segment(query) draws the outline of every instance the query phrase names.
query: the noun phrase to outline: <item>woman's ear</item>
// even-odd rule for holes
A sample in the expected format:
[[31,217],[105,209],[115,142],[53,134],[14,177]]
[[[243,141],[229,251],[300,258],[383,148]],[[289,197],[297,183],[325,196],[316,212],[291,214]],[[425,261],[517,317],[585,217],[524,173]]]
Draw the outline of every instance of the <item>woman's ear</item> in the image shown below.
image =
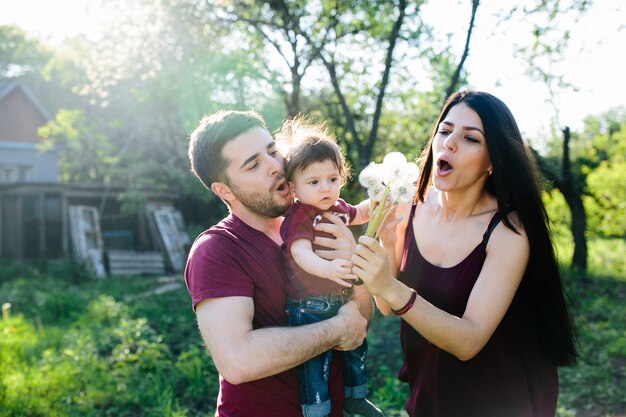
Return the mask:
[[217,196],[221,199],[225,201],[232,201],[235,197],[231,190],[229,186],[224,183],[220,182],[213,182],[211,185],[211,191]]

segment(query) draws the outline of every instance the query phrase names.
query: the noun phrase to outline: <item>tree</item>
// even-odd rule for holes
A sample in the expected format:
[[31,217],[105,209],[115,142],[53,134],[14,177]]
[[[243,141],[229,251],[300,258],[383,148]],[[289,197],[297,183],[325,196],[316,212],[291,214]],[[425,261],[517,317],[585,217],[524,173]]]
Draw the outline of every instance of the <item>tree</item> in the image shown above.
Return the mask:
[[624,238],[626,234],[626,108],[616,108],[608,111],[601,115],[586,118],[585,123],[581,136],[587,138],[584,149],[576,149],[581,155],[580,159],[584,164],[581,169],[586,175],[586,191],[583,197],[587,213],[589,230],[604,237],[613,238]]
[[[564,50],[568,47],[570,36],[569,25],[562,23],[587,11],[591,4],[588,0],[574,0],[566,1],[554,0],[546,1],[542,0],[521,8],[515,6],[510,10],[507,19],[521,11],[524,19],[529,21],[532,26],[532,42],[519,47],[516,52],[527,64],[527,73],[530,77],[543,83],[547,87],[549,100],[554,110],[553,125],[559,126],[558,92],[575,87],[566,81],[564,74],[555,65],[560,61]],[[576,178],[577,171],[570,156],[571,133],[568,126],[559,129],[562,135],[562,151],[560,161],[560,174],[555,170],[550,162],[544,158],[535,150],[531,150],[543,175],[561,192],[571,213],[571,223],[570,228],[574,241],[574,248],[572,266],[586,272],[587,266],[586,213],[583,201],[584,179]]]
[[586,271],[587,267],[587,243],[585,235],[586,229],[586,219],[582,196],[583,183],[575,181],[572,169],[572,162],[570,156],[570,139],[571,141],[570,129],[567,127],[563,129],[563,151],[561,163],[561,171],[560,175],[533,149],[533,153],[540,169],[543,174],[552,184],[556,188],[561,192],[570,210],[571,216],[571,230],[574,241],[574,252],[572,260],[572,265],[582,271]]
[[475,22],[476,15],[479,4],[479,0],[472,0],[472,8],[469,26],[467,30],[466,39],[463,52],[460,60],[451,78],[445,94],[446,98],[453,94],[457,89],[460,82],[461,74],[464,64],[469,54],[471,38]]
[[[623,200],[619,199],[623,193],[623,174],[626,146],[620,139],[624,136],[626,129],[626,117],[623,109],[616,109],[597,117],[590,117],[585,120],[585,127],[581,133],[571,132],[569,128],[563,128],[563,137],[561,141],[556,140],[552,143],[553,147],[548,155],[542,157],[536,150],[532,150],[543,175],[563,196],[571,214],[570,230],[574,241],[573,266],[585,272],[587,268],[587,246],[588,218],[592,219],[593,230],[608,236],[622,237],[626,231]],[[559,142],[561,147],[560,151],[556,146]]]
[[[248,44],[247,49],[258,57],[258,61],[263,68],[266,79],[273,84],[282,97],[288,116],[294,116],[302,112],[301,104],[302,92],[302,82],[315,57],[315,52],[303,39],[288,23],[288,18],[281,7],[277,2],[245,1],[232,1],[222,9],[216,8],[220,20],[226,25],[230,24],[247,35]],[[268,59],[268,55],[277,57],[286,67],[286,72],[281,68],[272,66],[273,59]],[[294,6],[302,10],[308,9],[306,3],[294,2]],[[259,36],[254,36],[249,30],[250,29]]]
[[37,72],[41,70],[50,57],[50,53],[43,46],[39,41],[28,36],[22,29],[12,26],[0,26],[0,77],[18,77],[33,72]]

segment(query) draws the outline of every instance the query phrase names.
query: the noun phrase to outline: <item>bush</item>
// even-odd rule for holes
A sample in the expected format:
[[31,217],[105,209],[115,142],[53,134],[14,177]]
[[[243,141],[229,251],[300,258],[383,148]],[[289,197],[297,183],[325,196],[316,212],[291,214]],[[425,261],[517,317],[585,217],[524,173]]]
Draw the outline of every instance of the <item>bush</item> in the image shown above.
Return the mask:
[[[44,271],[0,264],[0,271],[11,271],[12,278],[0,281],[1,303],[10,301],[13,305],[11,318],[0,321],[0,416],[160,416],[183,417],[205,416],[213,412],[218,389],[217,371],[202,344],[186,290],[182,284],[178,289],[162,294],[127,298],[159,285],[159,279],[147,277],[131,277],[84,281],[74,284]],[[581,357],[579,365],[559,370],[561,390],[558,409],[559,417],[600,417],[625,413],[626,371],[626,284],[622,276],[613,274],[619,267],[619,258],[612,253],[621,244],[605,240],[591,240],[590,250],[604,266],[603,273],[584,276],[566,269],[564,282],[579,313],[577,320],[581,333]],[[397,380],[396,374],[401,364],[398,318],[376,315],[368,333],[370,398],[391,417],[407,416],[403,409],[409,388]]]

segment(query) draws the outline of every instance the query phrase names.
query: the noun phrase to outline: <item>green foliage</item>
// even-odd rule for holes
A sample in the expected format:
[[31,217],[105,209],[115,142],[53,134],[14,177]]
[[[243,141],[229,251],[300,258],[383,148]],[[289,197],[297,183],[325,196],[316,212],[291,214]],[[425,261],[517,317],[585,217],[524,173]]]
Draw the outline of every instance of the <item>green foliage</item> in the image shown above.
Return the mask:
[[[125,302],[119,300],[129,293],[142,293],[155,284],[154,280],[140,278],[83,281],[79,286],[64,281],[63,276],[53,276],[41,271],[2,265],[2,270],[10,273],[0,285],[1,300],[12,304],[12,317],[0,323],[0,414],[10,416],[135,416],[186,416],[205,415],[213,406],[217,391],[217,381],[215,368],[200,343],[194,319],[184,289],[165,295]],[[34,310],[30,304],[34,293],[36,301]],[[171,303],[172,309],[163,309],[165,303]],[[149,313],[148,317],[139,315],[138,311]],[[163,336],[159,329],[168,331],[167,337]],[[22,275],[27,270],[30,276]]]
[[[599,236],[618,239],[626,236],[626,156],[626,110],[622,108],[615,108],[603,114],[585,119],[585,125],[580,132],[571,132],[570,157],[575,187],[582,195],[586,215],[588,236]],[[544,195],[544,201],[553,221],[553,228],[558,236],[566,235],[571,223],[570,213],[562,196],[552,190]],[[562,138],[557,138],[551,141],[548,159],[555,172],[559,172],[562,156]]]
[[561,369],[559,373],[562,388],[559,403],[564,410],[577,411],[573,414],[558,413],[560,415],[590,416],[599,415],[616,415],[626,410],[626,381],[623,377],[626,373],[626,300],[626,282],[621,274],[621,281],[615,281],[614,276],[595,276],[584,285],[580,285],[580,277],[569,276],[569,294],[579,314],[577,322],[580,341],[580,358],[577,366]]
[[97,119],[89,118],[83,110],[65,110],[61,109],[56,115],[55,119],[39,129],[39,134],[48,140],[43,143],[43,148],[54,146],[62,148],[63,152],[59,154],[62,181],[67,183],[78,182],[92,182],[107,183],[115,178],[113,170],[119,163],[119,156],[116,148]]
[[626,236],[626,118],[625,109],[617,110],[607,113],[602,119],[588,118],[586,122],[588,135],[593,135],[593,154],[587,159],[598,161],[597,165],[589,167],[587,178],[587,187],[589,191],[584,200],[588,215],[589,230],[599,233],[604,236],[621,237]]
[[43,66],[49,57],[49,52],[36,40],[30,37],[21,29],[17,27],[0,25],[0,77],[17,77],[32,71],[36,71]]
[[[160,278],[142,277],[115,278],[104,280],[76,279],[62,271],[71,271],[75,266],[61,265],[41,270],[18,264],[0,264],[0,302],[13,304],[10,319],[0,321],[0,416],[197,416],[210,414],[214,408],[217,394],[217,372],[202,344],[184,285],[173,291],[145,296],[146,292],[161,284]],[[619,239],[590,239],[590,268],[593,272],[584,279],[566,268],[564,281],[577,312],[576,319],[580,334],[580,361],[576,366],[560,369],[559,417],[584,417],[616,415],[626,411],[626,380],[622,377],[626,372],[626,278],[623,256],[626,244]],[[399,341],[399,318],[375,315],[368,333],[369,352],[370,398],[384,409],[389,417],[406,417],[404,403],[408,395],[408,387],[397,380],[396,375],[402,362]],[[568,253],[573,242],[565,236],[556,236],[560,254]]]

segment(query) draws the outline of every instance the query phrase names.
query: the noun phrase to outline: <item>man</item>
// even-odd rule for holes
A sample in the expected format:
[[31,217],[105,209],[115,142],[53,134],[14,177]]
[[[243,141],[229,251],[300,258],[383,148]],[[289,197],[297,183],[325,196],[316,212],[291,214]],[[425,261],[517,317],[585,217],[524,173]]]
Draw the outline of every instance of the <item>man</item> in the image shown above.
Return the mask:
[[[283,159],[263,121],[255,112],[218,112],[203,119],[190,137],[189,155],[193,171],[202,183],[229,206],[230,215],[198,237],[191,248],[185,272],[185,276],[201,334],[220,375],[220,390],[217,402],[216,417],[280,417],[301,416],[297,377],[293,367],[329,349],[353,349],[361,344],[365,336],[367,322],[357,308],[362,307],[365,316],[371,317],[370,296],[363,287],[355,287],[355,297],[360,303],[348,302],[334,318],[315,324],[297,327],[287,327],[284,309],[286,276],[279,232],[283,214],[292,202],[291,192],[284,178]],[[321,257],[349,259],[355,240],[342,222],[328,216],[331,223],[318,226],[319,230],[332,233],[337,239],[317,238],[316,243],[336,250],[319,252]],[[330,416],[342,417],[343,385],[339,367],[334,360],[329,377],[333,409]]]

